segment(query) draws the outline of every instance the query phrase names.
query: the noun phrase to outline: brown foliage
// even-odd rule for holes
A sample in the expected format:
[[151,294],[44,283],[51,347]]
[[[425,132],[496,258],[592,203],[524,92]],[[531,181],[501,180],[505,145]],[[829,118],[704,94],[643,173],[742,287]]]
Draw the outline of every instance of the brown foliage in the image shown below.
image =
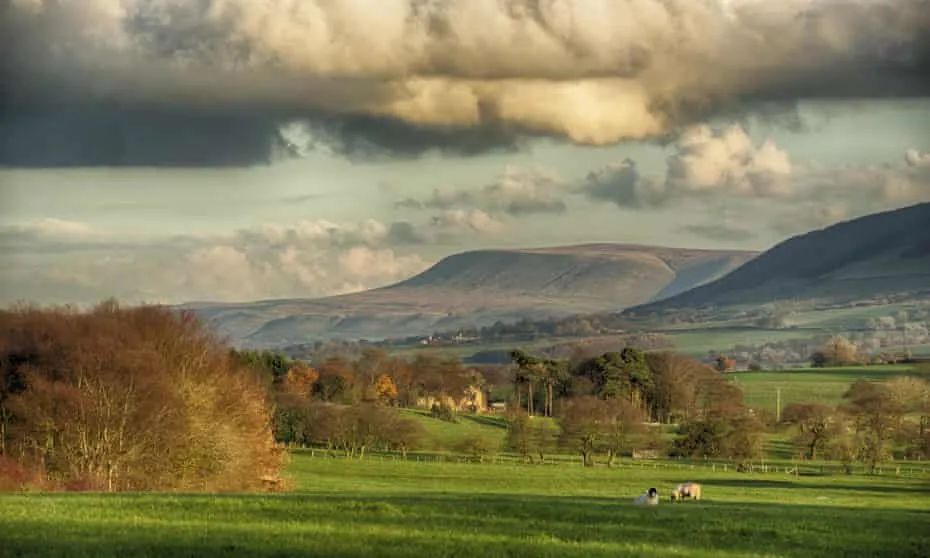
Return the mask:
[[7,388],[3,396],[4,453],[22,462],[27,460],[46,471],[49,478],[68,486],[110,490],[181,489],[186,490],[229,490],[260,487],[260,477],[277,473],[282,458],[271,437],[269,411],[260,381],[232,364],[228,349],[207,333],[193,317],[154,307],[122,308],[110,301],[84,313],[69,309],[38,310],[29,307],[0,312],[0,366]]

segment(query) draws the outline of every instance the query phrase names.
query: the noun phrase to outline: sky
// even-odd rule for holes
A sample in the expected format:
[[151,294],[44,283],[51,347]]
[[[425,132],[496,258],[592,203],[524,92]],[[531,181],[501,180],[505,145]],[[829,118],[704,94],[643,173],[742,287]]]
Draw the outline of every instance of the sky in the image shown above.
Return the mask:
[[127,302],[236,301],[333,295],[386,285],[420,272],[447,254],[476,249],[550,246],[607,241],[682,247],[764,250],[793,235],[866,214],[930,201],[930,1],[706,0],[268,0],[11,0],[0,4],[0,301],[89,304],[111,296]]

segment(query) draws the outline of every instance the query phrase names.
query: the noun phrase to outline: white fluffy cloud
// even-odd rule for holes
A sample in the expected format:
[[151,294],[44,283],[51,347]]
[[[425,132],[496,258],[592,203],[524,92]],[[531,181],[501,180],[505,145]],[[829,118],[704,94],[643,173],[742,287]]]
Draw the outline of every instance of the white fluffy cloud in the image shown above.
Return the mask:
[[[211,111],[252,106],[282,126],[290,119],[377,117],[418,127],[507,129],[560,136],[578,143],[599,144],[664,135],[720,109],[748,101],[812,97],[926,94],[926,80],[916,79],[926,58],[926,29],[930,28],[930,11],[923,0],[847,2],[740,0],[444,0],[382,0],[375,5],[364,0],[229,0],[206,2],[179,0],[16,0],[1,9],[3,48],[17,97],[34,101],[50,92],[86,100]],[[782,164],[775,152],[762,151],[757,162],[765,168]],[[179,126],[194,126],[196,118],[178,122]]]
[[788,155],[770,140],[765,140],[757,145],[742,127],[738,126],[716,129],[706,125],[698,125],[685,130],[674,145],[672,154],[668,157],[664,180],[641,175],[634,160],[629,159],[594,170],[587,175],[579,191],[593,199],[613,202],[621,207],[654,207],[685,198],[700,196],[735,196],[751,198],[766,197],[789,197],[792,187],[792,167]]
[[721,191],[728,194],[755,197],[776,197],[790,195],[792,167],[787,154],[776,146],[772,140],[766,140],[757,147],[742,127],[732,126],[718,131],[705,124],[687,129],[676,142],[676,151],[669,159],[666,179],[668,191],[696,194]]
[[[0,273],[0,286],[6,301],[33,298],[32,291],[65,292],[83,302],[114,296],[130,301],[179,302],[189,300],[246,300],[287,297],[317,297],[379,286],[402,279],[423,270],[429,264],[416,254],[400,254],[393,245],[392,228],[374,220],[343,224],[322,220],[307,220],[288,225],[274,224],[242,230],[226,236],[137,239],[129,245],[117,232],[95,229],[83,223],[47,219],[15,229],[0,229],[0,245],[15,240],[18,244],[14,257],[22,260],[19,265],[7,265]],[[35,269],[29,268],[31,254],[55,250],[54,258]],[[64,244],[76,231],[94,238],[94,243]],[[39,231],[26,238],[21,230]]]

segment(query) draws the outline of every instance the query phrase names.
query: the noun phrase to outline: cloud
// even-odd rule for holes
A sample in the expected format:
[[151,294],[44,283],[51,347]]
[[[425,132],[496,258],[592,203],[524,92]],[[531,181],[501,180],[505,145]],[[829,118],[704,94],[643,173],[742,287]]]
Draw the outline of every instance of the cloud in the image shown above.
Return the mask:
[[[930,201],[930,154],[915,148],[907,149],[900,163],[856,164],[833,167],[793,164],[786,153],[769,139],[756,144],[742,127],[711,128],[705,124],[686,129],[672,147],[673,152],[667,159],[664,180],[642,175],[633,160],[629,159],[590,171],[573,191],[595,201],[607,201],[622,208],[653,209],[685,203],[700,203],[704,210],[718,210],[729,206],[764,215],[775,215],[770,224],[779,234],[793,234],[832,224],[839,220],[923,202]],[[717,225],[691,225],[680,230],[717,240],[734,240],[748,230],[746,226],[721,228]]]
[[740,241],[753,238],[755,235],[752,231],[742,228],[730,226],[726,224],[705,224],[703,225],[693,225],[681,227],[680,231],[713,240],[718,241]]
[[[79,222],[47,219],[28,224],[0,229],[0,245],[7,246],[13,239],[19,243],[14,250],[5,251],[0,267],[0,289],[2,300],[39,299],[54,302],[90,302],[114,295],[127,301],[178,302],[193,300],[244,300],[323,296],[385,285],[421,272],[429,263],[415,253],[402,253],[401,248],[420,236],[405,223],[384,224],[372,219],[351,223],[337,223],[325,220],[306,220],[286,225],[277,223],[240,230],[224,235],[126,239],[121,231],[97,229]],[[71,241],[76,235],[93,240]]]
[[667,137],[683,127],[734,108],[813,97],[824,98],[923,96],[930,93],[930,13],[924,0],[889,0],[869,2],[682,0],[445,1],[385,0],[373,11],[369,2],[308,0],[193,2],[178,0],[11,0],[0,5],[0,131],[0,164],[27,166],[74,165],[233,165],[261,163],[319,148],[359,157],[416,154],[435,149],[467,154],[518,146],[522,138],[545,135],[583,144],[606,144],[623,140]]
[[909,166],[914,167],[930,166],[930,152],[922,152],[914,148],[906,150],[905,157],[905,161]]
[[627,158],[622,163],[614,163],[590,172],[585,179],[579,191],[594,200],[607,201],[622,207],[642,208],[662,206],[668,200],[668,196],[662,184],[640,174],[635,163],[632,159]]
[[555,174],[539,169],[532,169],[509,165],[493,182],[478,189],[445,189],[435,188],[429,198],[419,200],[407,197],[394,202],[395,208],[412,209],[479,209],[488,214],[506,214],[512,216],[564,213],[567,207],[562,197],[566,192],[566,184]]
[[491,210],[500,211],[513,215],[540,213],[564,213],[567,207],[560,197],[564,184],[558,176],[541,170],[527,169],[509,165],[505,171],[494,183],[484,187],[478,194],[481,205]]
[[592,199],[611,202],[621,207],[640,208],[658,207],[688,197],[723,195],[753,198],[764,197],[785,197],[791,194],[792,168],[788,155],[768,139],[757,145],[740,125],[717,129],[703,124],[685,129],[673,146],[673,152],[667,159],[664,181],[641,175],[635,162],[628,158],[619,163],[613,163],[590,172],[577,190]]
[[757,147],[742,127],[734,126],[718,130],[706,125],[700,125],[687,129],[676,142],[676,152],[668,158],[666,181],[668,191],[699,194],[708,192],[723,191],[729,194],[754,197],[772,197],[785,196],[790,193],[792,167],[787,154],[776,146],[772,140],[766,140]]
[[434,227],[441,229],[443,233],[474,232],[486,234],[495,233],[503,229],[503,224],[482,210],[476,209],[467,210],[459,209],[451,209],[445,211],[438,215],[433,217],[431,222]]
[[391,224],[386,237],[387,242],[392,245],[412,245],[425,243],[427,239],[424,235],[420,233],[414,225],[405,221],[399,221]]

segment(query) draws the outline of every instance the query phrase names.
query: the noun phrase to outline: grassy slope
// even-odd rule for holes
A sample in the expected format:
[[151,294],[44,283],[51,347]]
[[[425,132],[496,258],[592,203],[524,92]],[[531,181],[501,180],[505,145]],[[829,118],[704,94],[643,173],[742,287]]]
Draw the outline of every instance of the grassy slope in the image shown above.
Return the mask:
[[[276,556],[294,554],[325,556],[603,556],[634,555],[745,556],[930,555],[930,532],[927,528],[930,493],[926,479],[858,476],[793,477],[782,474],[754,475],[697,470],[686,473],[672,469],[586,469],[576,466],[495,465],[337,460],[295,454],[289,467],[296,491],[279,495],[89,494],[0,494],[0,555],[149,556]],[[633,506],[630,499],[650,485],[665,491],[682,479],[703,482],[706,501],[644,509]]]
[[426,411],[412,410],[405,410],[404,413],[418,421],[426,432],[425,447],[431,450],[439,450],[454,451],[462,440],[469,437],[479,437],[487,439],[499,446],[503,444],[506,431],[506,424],[502,418],[489,416],[459,415],[455,423],[440,420],[432,417]]

